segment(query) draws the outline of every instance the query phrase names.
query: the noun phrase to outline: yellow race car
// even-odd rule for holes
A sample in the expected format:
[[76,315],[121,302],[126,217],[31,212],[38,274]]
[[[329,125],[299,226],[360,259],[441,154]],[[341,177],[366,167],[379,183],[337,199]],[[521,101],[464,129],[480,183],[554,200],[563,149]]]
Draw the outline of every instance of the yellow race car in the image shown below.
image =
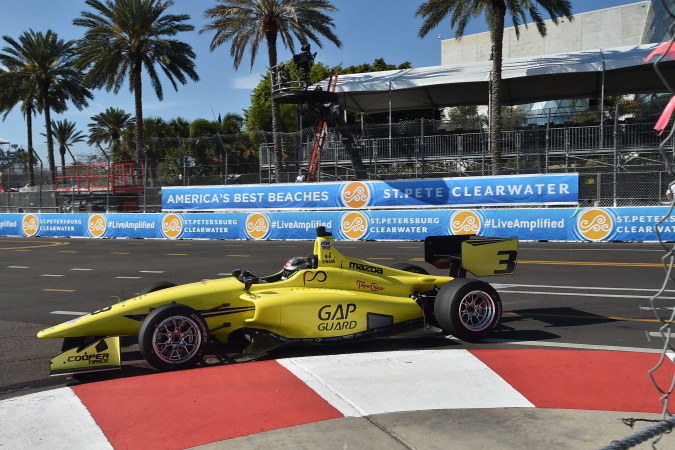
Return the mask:
[[421,267],[407,263],[388,267],[344,256],[335,247],[331,233],[319,226],[312,254],[307,258],[292,258],[279,273],[261,278],[235,269],[230,277],[177,286],[171,283],[158,283],[144,289],[138,296],[38,332],[38,338],[64,338],[62,353],[51,360],[50,374],[59,374],[121,368],[119,336],[137,336],[142,355],[153,367],[164,371],[191,368],[200,362],[212,342],[224,351],[245,354],[265,352],[281,345],[304,342],[333,343],[401,333],[431,325],[465,341],[477,341],[493,332],[500,321],[502,310],[500,295],[486,282],[465,278],[467,271],[477,276],[510,274],[514,272],[518,257],[517,238],[490,238],[464,235],[427,237],[425,241],[425,260],[439,268],[448,268],[451,276],[433,276]]

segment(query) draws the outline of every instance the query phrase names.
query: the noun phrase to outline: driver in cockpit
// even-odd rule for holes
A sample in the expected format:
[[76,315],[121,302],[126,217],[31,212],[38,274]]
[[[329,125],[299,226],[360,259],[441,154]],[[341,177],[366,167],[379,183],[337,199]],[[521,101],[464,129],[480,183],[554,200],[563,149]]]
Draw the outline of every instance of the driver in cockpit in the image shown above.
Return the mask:
[[292,257],[284,266],[283,272],[280,280],[285,280],[289,278],[294,275],[297,271],[310,268],[310,264],[307,258],[299,257]]

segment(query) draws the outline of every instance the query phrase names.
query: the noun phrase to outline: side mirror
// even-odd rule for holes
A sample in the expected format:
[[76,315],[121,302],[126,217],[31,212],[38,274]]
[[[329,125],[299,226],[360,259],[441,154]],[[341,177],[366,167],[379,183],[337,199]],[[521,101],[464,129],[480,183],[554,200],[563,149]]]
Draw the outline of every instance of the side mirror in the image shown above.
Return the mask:
[[239,279],[241,275],[241,269],[236,269],[232,271],[232,277]]
[[242,281],[244,282],[245,286],[245,291],[248,291],[253,284],[258,284],[259,280],[258,277],[252,276],[245,276]]

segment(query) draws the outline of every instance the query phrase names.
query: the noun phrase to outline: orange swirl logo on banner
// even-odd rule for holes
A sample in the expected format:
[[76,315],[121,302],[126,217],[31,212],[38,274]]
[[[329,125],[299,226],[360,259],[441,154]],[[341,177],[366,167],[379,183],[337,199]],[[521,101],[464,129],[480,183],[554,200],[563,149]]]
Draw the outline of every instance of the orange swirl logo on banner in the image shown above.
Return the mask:
[[23,216],[22,225],[22,229],[23,233],[27,236],[36,236],[39,229],[39,221],[37,216],[30,214]]
[[368,230],[367,219],[362,213],[355,212],[344,215],[341,222],[341,230],[346,237],[350,239],[358,239],[363,237]]
[[89,216],[88,224],[87,227],[89,232],[92,237],[101,237],[105,234],[107,226],[107,222],[105,217],[100,214],[96,214]]
[[248,216],[246,222],[246,232],[251,238],[256,239],[260,239],[264,238],[267,234],[270,228],[268,219],[265,215],[256,213]]
[[352,182],[346,185],[341,194],[344,205],[351,208],[360,208],[368,204],[370,197],[370,190],[366,184],[359,182]]
[[590,209],[580,214],[577,225],[577,229],[583,238],[593,241],[599,241],[608,237],[612,231],[613,227],[613,221],[610,215],[606,211],[599,209]]
[[478,234],[481,227],[481,221],[479,216],[475,212],[466,210],[457,212],[451,219],[451,230],[452,234],[457,235]]
[[183,225],[181,217],[175,214],[168,214],[163,217],[162,222],[162,231],[164,235],[168,238],[176,238],[180,235],[182,231]]

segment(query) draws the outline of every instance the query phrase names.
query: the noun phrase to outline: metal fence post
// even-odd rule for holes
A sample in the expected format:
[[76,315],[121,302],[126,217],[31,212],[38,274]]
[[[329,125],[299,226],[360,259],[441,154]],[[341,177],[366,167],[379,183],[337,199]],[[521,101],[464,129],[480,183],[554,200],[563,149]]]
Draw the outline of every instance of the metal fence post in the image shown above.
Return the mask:
[[[481,130],[481,141],[483,151],[481,152],[482,154],[481,169],[481,175],[485,177],[485,157],[486,151],[490,150],[489,145],[489,141],[490,137],[489,134],[489,130],[488,133],[488,138],[486,141],[484,137],[484,132],[485,131]],[[487,141],[488,145],[486,147],[486,143]]]
[[40,162],[40,177],[39,198],[39,211],[41,214],[42,210],[42,186],[43,166],[43,162],[36,152],[35,151],[31,146],[28,151],[32,151],[34,155]]
[[617,183],[619,162],[618,158],[617,133],[618,123],[619,105],[617,104],[615,108],[615,114],[613,128],[613,143],[614,165],[613,193],[613,206],[616,207],[617,205]]
[[548,173],[549,163],[550,141],[550,118],[551,110],[549,107],[547,115],[546,129],[545,140],[545,166],[544,173]]

